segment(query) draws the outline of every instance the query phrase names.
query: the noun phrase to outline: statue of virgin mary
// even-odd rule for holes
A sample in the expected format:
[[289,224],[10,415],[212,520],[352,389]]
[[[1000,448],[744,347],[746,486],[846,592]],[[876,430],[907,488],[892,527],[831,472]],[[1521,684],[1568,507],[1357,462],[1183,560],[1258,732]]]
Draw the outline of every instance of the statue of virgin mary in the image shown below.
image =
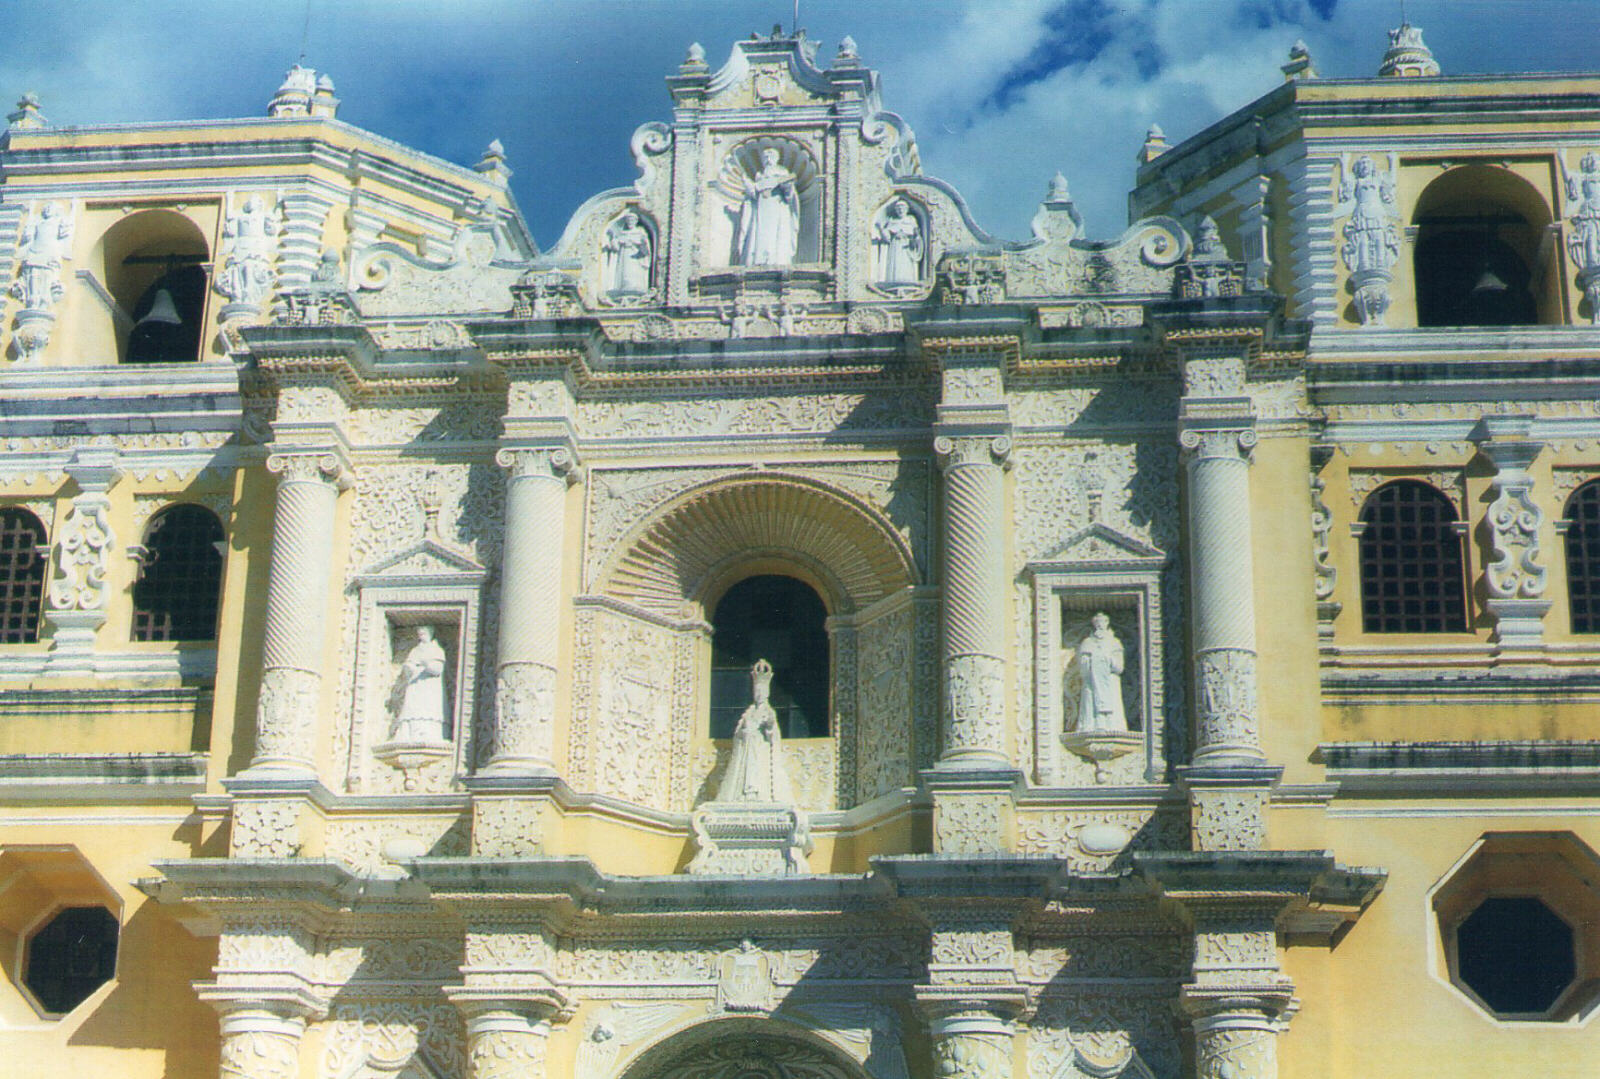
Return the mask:
[[714,801],[719,802],[792,804],[794,800],[790,781],[784,765],[780,733],[776,713],[770,703],[770,687],[774,672],[770,664],[762,658],[751,668],[753,703],[744,710],[734,733],[732,751]]

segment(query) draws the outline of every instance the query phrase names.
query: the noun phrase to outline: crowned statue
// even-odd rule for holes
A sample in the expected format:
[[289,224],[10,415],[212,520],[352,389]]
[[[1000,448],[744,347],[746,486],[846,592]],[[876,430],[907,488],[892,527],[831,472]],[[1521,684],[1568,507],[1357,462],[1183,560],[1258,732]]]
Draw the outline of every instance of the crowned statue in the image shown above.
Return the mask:
[[794,800],[790,780],[784,765],[781,737],[776,714],[770,703],[770,688],[774,672],[771,664],[761,658],[751,669],[753,703],[743,711],[734,734],[731,754],[714,801],[721,802],[792,804]]

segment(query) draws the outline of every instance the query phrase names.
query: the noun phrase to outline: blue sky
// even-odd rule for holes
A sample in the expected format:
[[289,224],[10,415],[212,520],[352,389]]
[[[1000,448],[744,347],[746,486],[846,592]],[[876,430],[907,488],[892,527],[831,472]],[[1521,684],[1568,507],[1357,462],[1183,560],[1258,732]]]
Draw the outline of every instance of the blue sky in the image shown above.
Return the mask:
[[[36,90],[52,123],[73,124],[258,115],[305,43],[308,64],[331,75],[343,100],[340,118],[448,159],[471,164],[492,137],[506,144],[518,199],[540,245],[552,245],[572,211],[592,193],[633,179],[627,139],[637,124],[670,116],[665,84],[690,42],[700,41],[715,67],[736,39],[792,19],[792,0],[310,0],[290,0],[9,2],[0,42],[0,95]],[[1125,198],[1145,128],[1158,121],[1174,142],[1277,86],[1289,45],[1303,37],[1325,76],[1373,75],[1399,15],[1400,0],[802,0],[800,21],[828,61],[842,35],[854,36],[864,62],[882,72],[885,105],[905,117],[918,133],[924,169],[962,189],[980,223],[1000,236],[1021,237],[1052,173],[1064,171],[1094,237],[1114,237],[1126,223]],[[1600,0],[1406,0],[1406,10],[1448,73],[1600,70]]]

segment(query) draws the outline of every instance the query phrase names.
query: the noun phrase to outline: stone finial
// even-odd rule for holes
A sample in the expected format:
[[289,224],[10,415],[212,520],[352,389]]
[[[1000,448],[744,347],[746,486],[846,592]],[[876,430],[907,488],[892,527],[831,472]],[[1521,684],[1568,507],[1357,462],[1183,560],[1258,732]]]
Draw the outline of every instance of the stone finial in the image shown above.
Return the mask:
[[1403,21],[1400,26],[1389,31],[1390,47],[1386,52],[1378,72],[1379,77],[1429,77],[1441,75],[1441,68],[1424,42],[1421,29]]
[[858,66],[860,61],[857,44],[853,37],[846,35],[839,43],[835,62],[835,66]]
[[705,50],[699,42],[693,42],[688,47],[685,58],[680,67],[686,70],[701,70],[707,67]]
[[475,171],[485,175],[490,181],[502,187],[508,186],[512,171],[506,164],[505,148],[499,139],[495,138],[486,147],[479,160],[474,166]]
[[316,81],[310,104],[310,114],[318,117],[335,118],[340,101],[336,96],[334,83],[327,74],[320,74]]
[[1287,81],[1294,81],[1317,78],[1318,76],[1309,48],[1303,39],[1295,41],[1289,51],[1288,62],[1280,67]]
[[296,63],[286,74],[285,79],[269,103],[268,116],[274,118],[297,118],[311,115],[312,98],[317,89],[317,76],[315,71]]
[[1148,163],[1166,152],[1169,147],[1163,129],[1157,124],[1152,123],[1148,129],[1145,139],[1138,156],[1138,160],[1140,164]]
[[1049,242],[1068,242],[1078,235],[1082,228],[1082,217],[1069,191],[1066,177],[1059,170],[1051,179],[1045,196],[1031,223],[1031,229],[1036,239]]
[[1067,180],[1062,171],[1057,171],[1050,181],[1045,202],[1054,203],[1071,201]]
[[40,111],[40,101],[36,92],[28,91],[19,98],[16,111],[8,115],[8,130],[24,130],[42,128],[48,123]]
[[1193,259],[1201,261],[1222,261],[1228,259],[1228,252],[1220,234],[1220,229],[1213,217],[1206,214],[1198,224],[1193,249]]

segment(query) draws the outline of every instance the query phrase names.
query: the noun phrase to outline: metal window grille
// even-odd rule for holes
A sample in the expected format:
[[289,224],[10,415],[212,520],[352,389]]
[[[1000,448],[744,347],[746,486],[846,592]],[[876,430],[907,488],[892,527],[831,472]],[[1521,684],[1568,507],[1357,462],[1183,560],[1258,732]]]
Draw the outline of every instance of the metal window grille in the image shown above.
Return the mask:
[[195,505],[177,505],[162,511],[150,524],[145,541],[146,555],[141,579],[134,585],[132,638],[137,641],[215,640],[222,569],[222,526],[209,510]]
[[1387,633],[1467,632],[1463,540],[1458,531],[1455,509],[1446,497],[1422,481],[1398,480],[1379,487],[1367,498],[1361,513],[1360,561],[1363,627],[1366,632]]
[[47,560],[39,552],[46,542],[45,531],[37,518],[30,512],[17,508],[0,509],[0,644],[37,642]]
[[1565,538],[1568,581],[1568,593],[1573,633],[1600,633],[1600,480],[1581,485],[1568,501],[1566,515],[1569,523]]

